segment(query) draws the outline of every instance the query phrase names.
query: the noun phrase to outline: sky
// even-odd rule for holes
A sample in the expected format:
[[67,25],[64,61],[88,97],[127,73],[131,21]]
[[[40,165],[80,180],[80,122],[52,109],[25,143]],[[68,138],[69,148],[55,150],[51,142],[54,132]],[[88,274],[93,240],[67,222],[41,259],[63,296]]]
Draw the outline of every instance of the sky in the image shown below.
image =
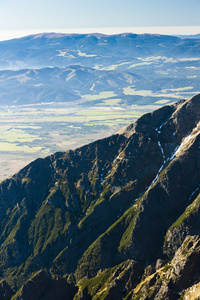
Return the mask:
[[193,34],[200,33],[200,20],[199,16],[200,8],[200,0],[170,0],[166,1],[158,0],[93,0],[19,0],[0,0],[0,39],[17,35],[24,35],[41,32],[95,32],[100,32],[109,34],[130,31],[138,33],[146,32],[153,33],[167,33],[167,28],[170,34]]

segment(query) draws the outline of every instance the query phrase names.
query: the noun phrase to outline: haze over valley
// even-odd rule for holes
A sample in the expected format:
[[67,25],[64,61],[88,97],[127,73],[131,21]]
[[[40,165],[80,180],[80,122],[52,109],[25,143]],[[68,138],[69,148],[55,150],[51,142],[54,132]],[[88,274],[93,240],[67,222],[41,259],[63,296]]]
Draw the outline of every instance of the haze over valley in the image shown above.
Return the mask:
[[135,120],[144,113],[155,109],[167,104],[171,104],[181,99],[191,97],[200,91],[199,77],[200,73],[200,39],[186,39],[170,36],[144,34],[140,35],[128,33],[116,35],[90,34],[61,34],[53,33],[41,34],[0,42],[0,116],[0,130],[1,134],[0,145],[0,153],[1,179],[6,178],[37,157],[43,157],[54,152],[72,149],[116,132],[120,128]]

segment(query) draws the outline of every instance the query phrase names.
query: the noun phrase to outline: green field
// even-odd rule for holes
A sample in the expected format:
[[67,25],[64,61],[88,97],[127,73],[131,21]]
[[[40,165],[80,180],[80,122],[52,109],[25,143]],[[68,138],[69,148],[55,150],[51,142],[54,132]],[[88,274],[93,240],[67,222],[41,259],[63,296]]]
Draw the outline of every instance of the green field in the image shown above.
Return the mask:
[[159,100],[154,103],[159,104],[164,104],[162,105],[169,103],[167,102],[171,102],[171,100],[164,99],[166,100]]
[[121,66],[128,65],[132,63],[130,62],[124,62],[122,63],[111,65],[107,67],[101,68],[101,70],[113,71],[114,70]]
[[113,99],[103,100],[103,105],[110,106],[115,106],[120,104],[121,100],[120,98],[115,98]]
[[[106,98],[114,95],[112,91],[98,94],[99,99],[103,98],[102,102],[88,108],[80,105],[61,104],[55,105],[49,104],[42,106],[30,106],[12,107],[5,109],[5,107],[0,107],[0,165],[1,171],[0,176],[0,180],[10,176],[21,168],[27,163],[39,157],[44,157],[57,151],[63,151],[75,148],[91,142],[97,139],[106,137],[114,133],[122,127],[134,121],[145,112],[151,111],[161,106],[159,105],[140,106],[136,105],[126,106],[117,106],[121,102],[121,98],[108,99]],[[97,96],[93,95],[94,99]]]
[[150,90],[136,90],[135,91],[134,86],[129,86],[131,87],[127,87],[122,90],[124,90],[124,94],[127,95],[137,95],[144,96],[151,95],[152,93],[152,91]]
[[89,100],[96,100],[105,99],[113,97],[117,96],[116,95],[113,91],[104,91],[106,92],[101,92],[98,94],[93,95],[89,94],[82,96]]

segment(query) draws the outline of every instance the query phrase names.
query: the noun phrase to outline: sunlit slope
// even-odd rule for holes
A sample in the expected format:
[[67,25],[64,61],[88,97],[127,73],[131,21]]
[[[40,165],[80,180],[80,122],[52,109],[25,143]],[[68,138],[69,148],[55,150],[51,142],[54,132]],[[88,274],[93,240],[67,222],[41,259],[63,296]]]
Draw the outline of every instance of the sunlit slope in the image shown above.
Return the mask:
[[[89,144],[72,151],[60,152],[45,158],[36,160],[9,179],[2,182],[0,187],[1,207],[1,246],[0,250],[2,278],[6,279],[10,284],[15,283],[20,287],[22,283],[40,269],[48,270],[53,277],[64,276],[73,284],[77,282],[79,289],[74,299],[79,299],[81,293],[93,299],[111,299],[117,294],[130,299],[179,299],[180,293],[198,281],[199,244],[199,211],[200,163],[199,154],[200,132],[199,128],[200,108],[200,96],[198,95],[190,99],[181,101],[171,106],[165,106],[151,113],[146,114],[133,123],[107,138]],[[168,278],[164,282],[165,274]]]

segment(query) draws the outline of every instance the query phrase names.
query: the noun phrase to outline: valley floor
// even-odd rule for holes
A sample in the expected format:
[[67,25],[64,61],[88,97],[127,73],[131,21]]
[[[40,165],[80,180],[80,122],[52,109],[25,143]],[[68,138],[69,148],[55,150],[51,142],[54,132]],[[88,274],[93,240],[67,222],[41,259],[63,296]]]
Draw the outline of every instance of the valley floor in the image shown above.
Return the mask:
[[5,179],[18,171],[30,162],[39,157],[45,157],[52,153],[60,151],[65,151],[69,149],[74,149],[98,139],[114,134],[118,129],[132,122],[145,113],[154,110],[163,104],[153,105],[145,105],[141,106],[133,105],[129,107],[125,106],[119,106],[117,102],[114,103],[113,100],[106,100],[105,105],[96,105],[92,107],[62,103],[53,103],[37,105],[11,106],[4,106],[0,107],[0,167],[1,171],[0,176],[0,180]]

